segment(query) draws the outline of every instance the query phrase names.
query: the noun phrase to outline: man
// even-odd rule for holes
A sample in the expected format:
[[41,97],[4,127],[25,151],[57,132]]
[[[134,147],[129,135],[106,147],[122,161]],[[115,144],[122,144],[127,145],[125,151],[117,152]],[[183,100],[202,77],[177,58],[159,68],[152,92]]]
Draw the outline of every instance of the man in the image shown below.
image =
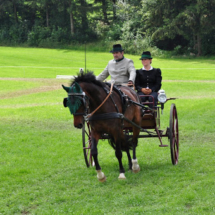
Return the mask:
[[[143,52],[140,59],[142,62],[143,68],[137,70],[137,74],[135,82],[135,86],[137,91],[139,95],[151,95],[149,96],[141,97],[142,102],[145,102],[148,98],[149,102],[153,102],[154,99],[154,104],[156,107],[157,103],[157,99],[158,93],[156,93],[160,90],[161,86],[162,77],[161,75],[161,71],[158,67],[157,69],[152,67],[151,65],[152,61],[151,53],[148,51],[144,52]],[[151,107],[152,109],[152,105],[148,105]]]
[[136,72],[134,66],[133,61],[124,57],[124,51],[121,45],[119,44],[115,44],[114,46],[113,44],[113,49],[110,51],[113,55],[114,59],[109,61],[109,62],[104,71],[97,76],[97,80],[104,81],[109,75],[111,76],[111,80],[114,80],[117,85],[123,84],[126,83],[131,86],[134,84],[136,76]]

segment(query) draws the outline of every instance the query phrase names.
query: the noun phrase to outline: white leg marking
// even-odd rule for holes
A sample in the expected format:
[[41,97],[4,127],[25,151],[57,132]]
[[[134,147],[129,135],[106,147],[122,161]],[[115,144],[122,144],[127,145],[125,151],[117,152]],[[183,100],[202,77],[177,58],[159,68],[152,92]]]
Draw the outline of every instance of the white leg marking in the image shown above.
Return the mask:
[[132,168],[133,172],[137,173],[138,172],[140,171],[140,167],[139,167],[137,159],[132,159]]
[[120,173],[120,174],[118,178],[119,179],[126,179],[125,174],[124,173]]
[[97,172],[97,176],[98,180],[102,182],[106,181],[106,178],[104,174],[101,170],[96,170]]

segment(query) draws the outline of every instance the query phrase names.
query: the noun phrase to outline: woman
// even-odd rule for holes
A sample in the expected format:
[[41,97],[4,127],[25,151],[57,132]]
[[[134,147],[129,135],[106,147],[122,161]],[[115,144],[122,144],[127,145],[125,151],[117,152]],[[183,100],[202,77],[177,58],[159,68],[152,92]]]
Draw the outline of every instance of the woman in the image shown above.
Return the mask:
[[[151,53],[148,51],[142,53],[140,60],[142,60],[143,68],[140,68],[142,69],[136,71],[136,75],[135,86],[138,94],[141,95],[151,95],[149,96],[147,96],[141,97],[142,102],[144,102],[147,100],[149,100],[149,102],[153,102],[153,99],[154,97],[154,104],[156,107],[157,103],[157,96],[158,96],[157,92],[160,90],[161,86],[162,77],[161,75],[161,71],[158,67],[158,69],[154,68],[151,66],[152,60]],[[154,106],[152,105],[148,105],[152,108]],[[151,96],[153,96],[153,98],[152,98]]]

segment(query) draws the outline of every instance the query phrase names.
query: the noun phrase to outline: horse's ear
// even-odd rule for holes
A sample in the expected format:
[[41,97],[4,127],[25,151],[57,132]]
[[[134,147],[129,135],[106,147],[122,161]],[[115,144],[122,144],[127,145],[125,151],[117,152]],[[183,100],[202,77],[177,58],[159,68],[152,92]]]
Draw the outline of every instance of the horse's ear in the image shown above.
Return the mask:
[[70,88],[63,85],[62,84],[63,89],[68,93]]
[[80,86],[76,81],[74,84],[73,92],[74,91],[76,93],[82,93],[83,92]]

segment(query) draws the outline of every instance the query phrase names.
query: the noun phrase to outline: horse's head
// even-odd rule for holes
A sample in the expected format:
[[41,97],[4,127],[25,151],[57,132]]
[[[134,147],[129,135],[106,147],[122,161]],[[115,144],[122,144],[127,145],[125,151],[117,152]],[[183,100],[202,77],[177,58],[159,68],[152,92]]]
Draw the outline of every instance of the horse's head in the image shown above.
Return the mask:
[[70,113],[74,115],[74,126],[77,128],[82,128],[83,126],[83,116],[86,112],[86,101],[87,97],[83,91],[80,86],[77,82],[75,82],[69,87],[65,87],[67,86],[62,85],[63,89],[68,93],[68,97],[63,100],[64,107],[68,107],[70,111]]

